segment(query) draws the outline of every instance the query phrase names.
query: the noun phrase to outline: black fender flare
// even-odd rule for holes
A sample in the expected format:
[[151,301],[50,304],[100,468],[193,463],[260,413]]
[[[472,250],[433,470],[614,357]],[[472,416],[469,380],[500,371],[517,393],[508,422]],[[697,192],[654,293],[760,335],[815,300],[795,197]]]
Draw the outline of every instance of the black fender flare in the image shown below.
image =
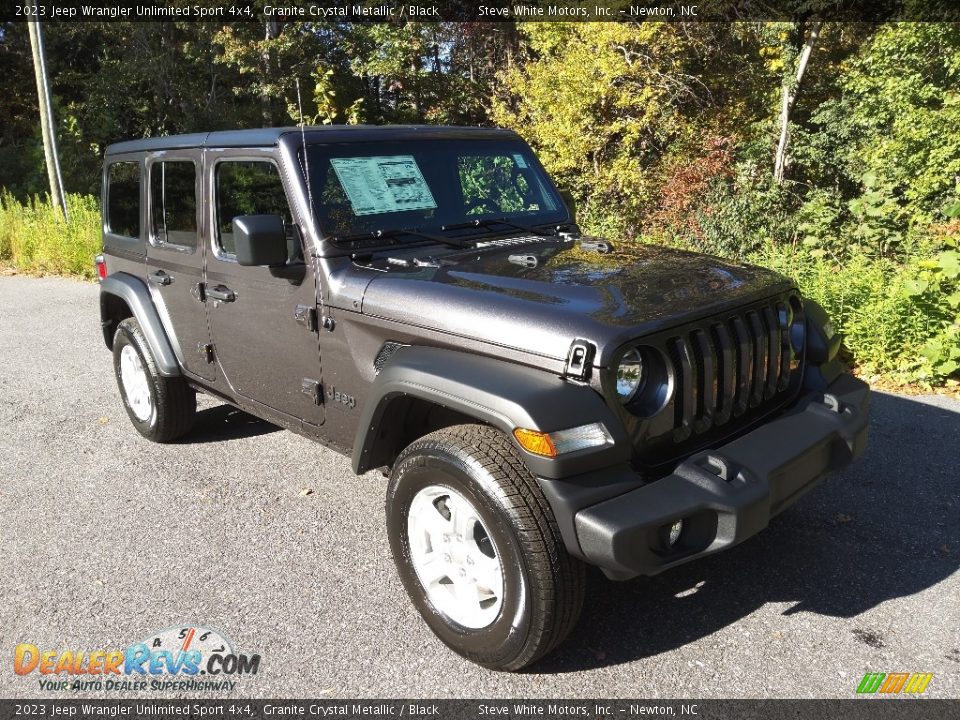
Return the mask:
[[100,297],[101,319],[105,341],[108,347],[112,347],[113,338],[110,334],[111,320],[108,303],[109,296],[115,296],[123,300],[139,323],[156,361],[159,374],[168,377],[174,377],[182,374],[178,361],[155,306],[150,296],[149,289],[143,281],[128,273],[116,272],[101,280]]
[[[389,423],[388,409],[392,401],[403,396],[417,397],[454,410],[500,429],[512,440],[533,474],[545,478],[559,478],[629,461],[631,450],[624,428],[598,392],[586,385],[567,381],[555,374],[489,357],[427,346],[406,346],[396,352],[374,381],[362,411],[353,446],[352,463],[358,475],[376,466],[374,447],[384,423]],[[512,434],[516,427],[549,432],[580,426],[601,421],[614,439],[614,444],[573,452],[553,459],[535,455],[521,448]]]

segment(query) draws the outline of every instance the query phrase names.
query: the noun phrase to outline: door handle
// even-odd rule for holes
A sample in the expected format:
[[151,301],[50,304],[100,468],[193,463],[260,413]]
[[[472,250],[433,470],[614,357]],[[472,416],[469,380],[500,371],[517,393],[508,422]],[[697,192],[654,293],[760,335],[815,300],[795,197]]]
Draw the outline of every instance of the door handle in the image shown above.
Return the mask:
[[237,299],[234,291],[222,285],[220,285],[206,289],[206,297],[223,302],[233,302]]
[[157,270],[157,271],[149,273],[149,277],[151,281],[162,286],[170,285],[173,281],[173,277],[162,270]]

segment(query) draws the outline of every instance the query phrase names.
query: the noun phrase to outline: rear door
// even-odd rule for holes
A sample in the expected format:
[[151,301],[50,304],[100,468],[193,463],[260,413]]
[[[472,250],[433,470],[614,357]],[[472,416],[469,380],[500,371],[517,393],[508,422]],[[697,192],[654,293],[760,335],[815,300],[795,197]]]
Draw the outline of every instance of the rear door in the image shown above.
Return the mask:
[[147,241],[147,276],[153,297],[168,333],[188,371],[206,380],[216,380],[217,369],[212,360],[203,289],[203,264],[202,221],[198,200],[201,190],[201,150],[187,150],[174,153],[158,152],[149,154],[146,161]]
[[[316,287],[311,265],[306,263],[301,235],[292,211],[277,161],[268,150],[245,149],[241,150],[206,150],[211,236],[207,266],[208,317],[217,363],[236,395],[284,415],[286,420],[301,420],[315,427],[323,422],[318,334],[306,321],[316,313]],[[233,219],[240,215],[279,214],[283,219],[287,230],[288,260],[282,267],[247,267],[238,265],[234,252]]]

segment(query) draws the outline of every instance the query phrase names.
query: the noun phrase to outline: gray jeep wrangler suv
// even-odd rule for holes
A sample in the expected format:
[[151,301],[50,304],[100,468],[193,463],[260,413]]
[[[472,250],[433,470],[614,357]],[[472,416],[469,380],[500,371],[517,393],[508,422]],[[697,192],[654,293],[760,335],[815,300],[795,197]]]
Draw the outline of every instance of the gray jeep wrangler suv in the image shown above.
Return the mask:
[[133,427],[148,439],[165,443],[188,433],[196,410],[196,391],[208,393],[259,417],[317,440],[350,456],[355,473],[386,468],[386,524],[399,576],[427,624],[450,648],[487,668],[520,669],[557,647],[575,624],[583,602],[586,564],[598,565],[613,580],[649,575],[735,545],[759,531],[829,471],[845,465],[865,448],[869,388],[843,371],[836,358],[840,340],[821,308],[800,296],[794,283],[773,272],[704,255],[584,237],[564,199],[528,146],[513,132],[493,129],[412,126],[297,128],[219,132],[123,142],[107,148],[103,170],[103,254],[98,260],[102,330]]

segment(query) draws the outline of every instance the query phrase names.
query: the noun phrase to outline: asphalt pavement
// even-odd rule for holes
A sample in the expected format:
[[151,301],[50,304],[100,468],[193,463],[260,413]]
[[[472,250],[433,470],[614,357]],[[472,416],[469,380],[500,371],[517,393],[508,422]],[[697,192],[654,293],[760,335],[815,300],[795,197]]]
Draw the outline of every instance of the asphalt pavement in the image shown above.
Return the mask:
[[652,578],[614,584],[592,570],[582,621],[563,648],[522,674],[487,672],[461,659],[436,640],[409,603],[395,573],[383,527],[384,478],[377,472],[355,477],[346,458],[305,439],[205,398],[193,435],[174,445],[158,446],[139,437],[125,415],[99,328],[98,287],[82,281],[0,276],[0,696],[44,696],[38,673],[15,675],[12,649],[22,642],[51,650],[124,648],[169,626],[216,628],[244,653],[261,655],[258,674],[236,678],[235,697],[425,698],[584,697],[851,697],[865,672],[931,672],[927,697],[960,697],[960,403],[944,398],[874,394],[869,453],[773,521],[766,531],[732,550]]

